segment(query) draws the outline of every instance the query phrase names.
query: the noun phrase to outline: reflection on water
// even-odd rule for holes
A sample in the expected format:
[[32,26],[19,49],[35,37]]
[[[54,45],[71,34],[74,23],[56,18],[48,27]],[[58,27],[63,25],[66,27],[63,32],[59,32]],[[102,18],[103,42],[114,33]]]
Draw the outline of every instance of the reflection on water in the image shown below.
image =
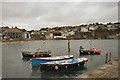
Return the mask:
[[23,57],[22,60],[28,62],[26,61],[30,61],[30,58],[27,58]]
[[45,71],[41,72],[40,69],[40,67],[32,67],[32,71],[31,75],[34,76],[36,76],[41,73],[41,78],[49,78],[47,77],[52,78],[67,78],[67,77],[71,78],[75,76],[79,73],[79,75],[80,73],[81,75],[83,70],[87,70],[88,69],[84,66],[80,66],[80,67],[68,69],[66,70],[67,69],[63,70],[51,71]]

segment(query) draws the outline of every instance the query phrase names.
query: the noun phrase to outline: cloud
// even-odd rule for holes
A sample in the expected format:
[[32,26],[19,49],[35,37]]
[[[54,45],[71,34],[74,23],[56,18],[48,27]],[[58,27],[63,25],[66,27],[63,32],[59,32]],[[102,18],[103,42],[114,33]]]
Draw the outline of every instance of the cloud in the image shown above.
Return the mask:
[[2,3],[0,3],[0,27],[3,25],[1,24],[2,22]]
[[51,27],[55,26],[70,25],[77,25],[83,23],[104,22],[102,23],[109,22],[113,22],[118,20],[118,6],[117,2],[82,2],[5,2],[4,1],[2,10],[3,16],[3,23],[6,25],[16,26],[20,26],[21,28],[25,28],[30,30],[31,29],[39,29],[42,27]]
[[2,2],[118,2],[120,0],[5,0]]

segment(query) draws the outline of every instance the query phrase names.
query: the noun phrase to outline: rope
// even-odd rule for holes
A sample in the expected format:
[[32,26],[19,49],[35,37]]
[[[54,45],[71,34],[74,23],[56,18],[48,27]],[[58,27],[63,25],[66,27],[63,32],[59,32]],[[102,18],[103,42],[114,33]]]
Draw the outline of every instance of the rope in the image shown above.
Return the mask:
[[45,43],[46,41],[40,46],[39,50],[38,48],[37,51],[33,54],[36,54],[42,47]]

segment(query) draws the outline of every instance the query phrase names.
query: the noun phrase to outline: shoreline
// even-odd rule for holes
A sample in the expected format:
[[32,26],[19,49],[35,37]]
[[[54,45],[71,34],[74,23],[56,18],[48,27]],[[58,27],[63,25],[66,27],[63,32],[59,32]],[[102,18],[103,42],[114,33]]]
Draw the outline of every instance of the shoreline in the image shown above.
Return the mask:
[[[22,40],[10,40],[12,41],[8,40],[0,40],[0,43],[8,43],[17,42],[21,42],[34,41],[44,41],[42,40],[38,40],[26,39],[27,40],[24,39]],[[78,40],[120,40],[118,39],[77,39]],[[47,40],[68,40],[66,39],[44,39]],[[70,39],[73,40],[74,40],[74,39]],[[75,39],[75,40],[76,40],[76,39]]]
[[118,72],[119,74],[118,70],[119,71],[118,65],[120,62],[120,60],[118,58],[114,58],[112,61],[112,64],[108,63],[107,64],[103,64],[103,65],[92,71],[87,72],[79,75],[79,74],[75,77],[77,78],[118,78],[119,77]]

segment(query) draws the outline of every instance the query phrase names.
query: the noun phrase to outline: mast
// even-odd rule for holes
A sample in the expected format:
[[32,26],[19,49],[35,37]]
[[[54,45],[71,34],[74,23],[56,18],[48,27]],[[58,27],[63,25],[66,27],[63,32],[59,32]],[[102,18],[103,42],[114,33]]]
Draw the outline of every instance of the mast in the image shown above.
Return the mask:
[[36,54],[42,47],[46,41],[39,47],[41,48],[37,49],[38,50],[34,53]]
[[68,37],[68,56],[70,56],[70,39]]

